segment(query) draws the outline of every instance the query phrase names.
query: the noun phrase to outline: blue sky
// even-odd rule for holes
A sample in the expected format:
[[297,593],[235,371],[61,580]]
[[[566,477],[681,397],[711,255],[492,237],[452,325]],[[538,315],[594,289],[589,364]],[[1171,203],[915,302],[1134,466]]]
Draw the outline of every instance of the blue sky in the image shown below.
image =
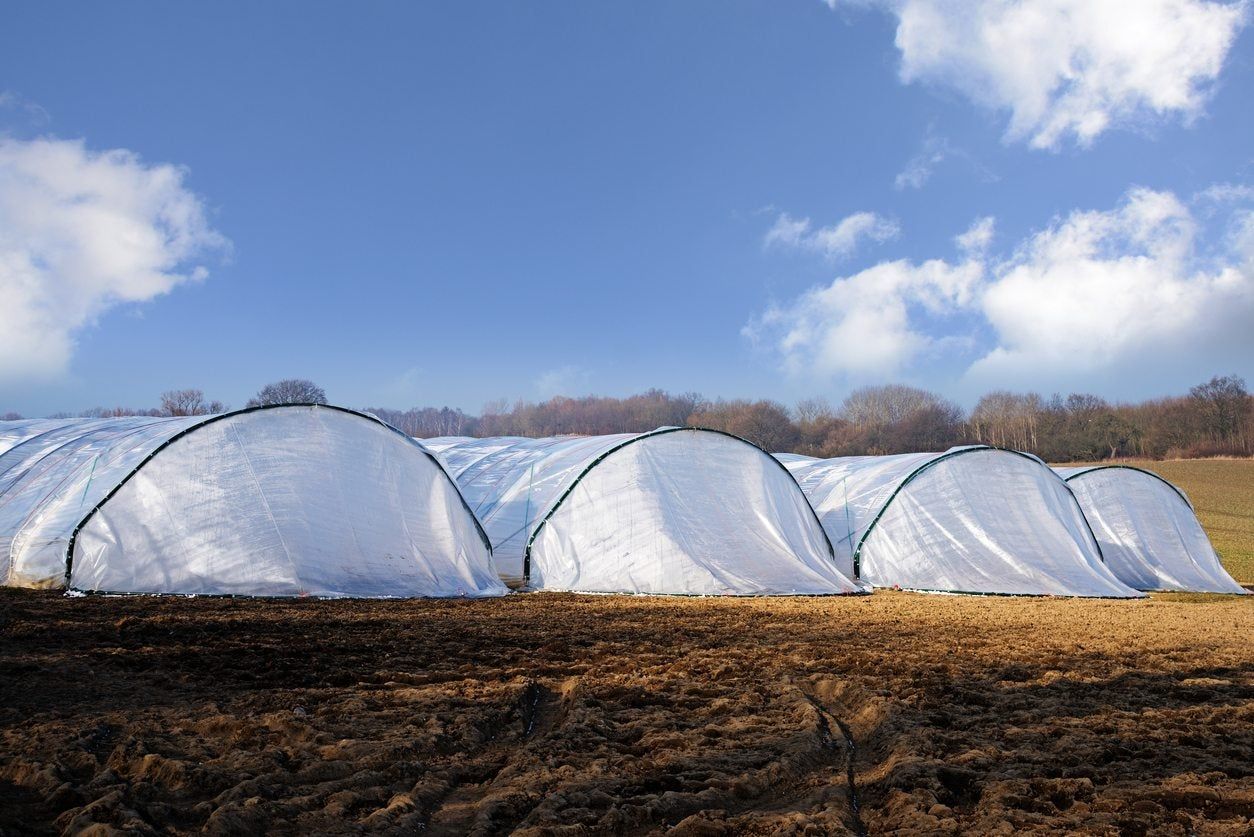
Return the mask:
[[629,393],[653,386],[725,397],[840,398],[858,384],[902,381],[938,390],[968,405],[985,389],[1092,391],[1123,399],[1174,393],[1218,373],[1254,374],[1254,54],[1245,7],[1189,0],[1135,3],[977,0],[957,14],[942,0],[796,2],[242,4],[10,4],[0,40],[0,409],[32,415],[104,405],[152,406],[162,390],[193,386],[238,407],[265,382],[295,375],[320,382],[334,402],[355,406],[456,405],[475,412],[487,399]]

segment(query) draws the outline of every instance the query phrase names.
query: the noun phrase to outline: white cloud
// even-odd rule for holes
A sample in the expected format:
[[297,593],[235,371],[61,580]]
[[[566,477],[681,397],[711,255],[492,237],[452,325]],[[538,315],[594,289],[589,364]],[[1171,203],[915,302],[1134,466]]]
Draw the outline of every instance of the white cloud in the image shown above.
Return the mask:
[[36,103],[30,101],[12,91],[5,90],[0,92],[0,110],[16,110],[26,117],[29,122],[36,125],[43,125],[50,121],[50,116],[46,110]]
[[894,188],[899,191],[907,189],[922,189],[931,178],[936,168],[948,160],[955,159],[965,162],[985,182],[997,181],[998,176],[963,149],[954,145],[945,137],[932,134],[930,129],[917,153],[907,161],[906,166],[894,177]]
[[0,312],[0,382],[47,380],[65,373],[73,352],[75,335],[113,305],[150,300],[182,283],[203,279],[207,270],[194,262],[206,252],[225,248],[228,242],[208,225],[200,200],[183,186],[184,170],[172,165],[146,165],[128,150],[90,152],[82,142],[46,138],[27,141],[0,137]]
[[787,213],[781,213],[772,227],[766,234],[764,243],[767,247],[774,246],[801,247],[804,239],[808,236],[811,226],[810,219],[794,219]]
[[937,341],[918,322],[921,315],[943,316],[969,306],[983,276],[983,265],[976,259],[953,264],[938,259],[916,264],[903,260],[883,263],[832,282],[829,286],[811,289],[789,304],[773,306],[745,327],[744,333],[756,343],[771,342],[790,374],[856,378],[897,374]]
[[809,218],[796,219],[782,212],[765,236],[764,243],[767,247],[777,246],[816,252],[833,259],[848,257],[855,251],[862,241],[869,240],[880,243],[896,238],[901,232],[896,222],[876,213],[863,211],[851,214],[834,225],[815,229]]
[[1220,361],[1254,342],[1254,266],[1241,238],[1231,243],[1218,262],[1202,256],[1198,243],[1198,226],[1188,207],[1172,193],[1136,189],[1116,208],[1107,212],[1077,212],[1025,241],[1008,261],[998,267],[998,276],[983,295],[982,311],[998,336],[998,345],[968,371],[973,378],[1004,381],[1026,376],[1046,378],[1138,366],[1144,369],[1190,356],[1209,355]]
[[1194,197],[1194,201],[1216,204],[1222,204],[1248,202],[1254,199],[1254,188],[1243,184],[1221,183],[1214,184],[1199,192]]
[[988,216],[976,220],[968,230],[955,237],[954,241],[959,250],[966,254],[979,256],[984,254],[991,244],[995,231],[995,218]]
[[918,153],[909,160],[903,170],[895,176],[894,186],[898,191],[908,188],[921,189],[931,177],[933,170],[954,152],[946,138],[928,134]]
[[[978,0],[853,0],[851,5],[876,5],[897,16],[896,44],[901,54],[901,80],[951,87],[981,105],[1010,112],[1007,140],[1026,140],[1035,148],[1055,148],[1068,136],[1085,146],[1111,126],[1170,116],[1188,121],[1200,113],[1238,33],[1246,22],[1247,2],[1226,3],[1207,0]],[[825,0],[835,9],[837,0]]]
[[789,303],[773,306],[744,329],[746,334],[778,355],[783,366],[792,374],[825,379],[908,374],[924,354],[971,348],[971,322],[989,336],[976,361],[958,358],[968,379],[986,385],[1071,385],[1103,375],[1153,376],[1158,369],[1190,367],[1206,375],[1254,352],[1254,212],[1239,209],[1227,221],[1228,234],[1213,246],[1206,246],[1200,223],[1186,203],[1171,193],[1134,188],[1110,211],[1075,211],[1025,239],[1003,260],[989,256],[995,220],[983,217],[955,239],[960,258],[921,262],[889,261],[807,292]]

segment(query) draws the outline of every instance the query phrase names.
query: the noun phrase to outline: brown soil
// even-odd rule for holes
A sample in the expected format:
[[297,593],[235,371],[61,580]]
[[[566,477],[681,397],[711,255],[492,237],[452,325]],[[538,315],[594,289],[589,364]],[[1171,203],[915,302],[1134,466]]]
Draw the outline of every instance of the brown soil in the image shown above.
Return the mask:
[[341,602],[150,598],[67,598],[25,591],[0,591],[0,833],[108,832],[530,834],[799,834],[915,832],[1251,833],[1254,804],[1254,600],[1176,596],[1138,602],[952,597],[889,593],[857,598],[741,600],[518,595],[495,601]]

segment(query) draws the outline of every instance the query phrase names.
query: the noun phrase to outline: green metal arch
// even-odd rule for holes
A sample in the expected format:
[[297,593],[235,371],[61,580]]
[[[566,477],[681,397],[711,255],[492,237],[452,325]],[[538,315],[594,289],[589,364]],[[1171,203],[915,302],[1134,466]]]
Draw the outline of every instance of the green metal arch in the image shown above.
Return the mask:
[[[603,452],[590,461],[563,492],[537,524],[528,538],[524,552],[523,569],[524,586],[530,581],[531,552],[536,537],[549,520],[589,472],[611,455],[635,443],[657,436],[677,432],[694,432],[713,433],[733,439],[754,448],[783,471],[787,475],[803,498],[827,547],[829,555],[834,561],[835,555],[834,548],[817,514],[793,474],[778,460],[761,447],[749,440],[727,431],[708,428],[686,426],[661,428],[637,435],[618,444]],[[855,581],[857,576],[855,563]]]
[[874,530],[885,512],[905,487],[921,474],[935,465],[952,458],[971,453],[992,451],[1012,454],[1037,463],[1062,483],[1075,503],[1100,559],[1104,562],[1104,557],[1099,543],[1073,492],[1064,480],[1046,464],[1036,456],[1020,451],[988,445],[976,445],[949,451],[927,461],[912,471],[900,482],[877,512],[859,540],[853,554],[855,575],[860,575],[862,549],[867,539]]
[[1154,478],[1168,486],[1178,496],[1184,501],[1191,511],[1195,511],[1192,503],[1184,492],[1175,485],[1160,475],[1150,470],[1130,465],[1117,464],[1115,465],[1098,465],[1084,468],[1069,476],[1064,478],[1064,482],[1069,482],[1079,477],[1084,476],[1093,472],[1103,470],[1124,469],[1138,472]]
[[255,412],[291,408],[319,408],[347,414],[368,420],[399,436],[430,459],[449,482],[465,510],[472,520],[481,540],[491,555],[492,544],[481,524],[462,494],[455,480],[448,474],[439,458],[419,442],[376,416],[360,411],[334,405],[311,403],[290,404],[260,405],[208,416],[204,420],[182,430],[164,441],[148,454],[95,505],[87,513],[74,529],[67,544],[65,578],[67,590],[70,584],[74,549],[78,534],[97,512],[152,459],[178,440],[211,424],[230,418]]

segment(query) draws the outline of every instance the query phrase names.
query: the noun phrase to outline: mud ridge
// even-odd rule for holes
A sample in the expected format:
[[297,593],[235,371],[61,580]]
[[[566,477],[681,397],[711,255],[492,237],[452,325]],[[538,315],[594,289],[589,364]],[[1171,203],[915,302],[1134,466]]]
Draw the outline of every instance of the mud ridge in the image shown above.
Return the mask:
[[[854,761],[856,757],[856,745],[851,731],[845,723],[822,706],[814,696],[804,692],[801,693],[815,710],[818,718],[820,732],[824,746],[830,749],[841,749],[844,755],[844,765],[852,823],[852,831],[859,837],[867,837],[867,828],[861,817],[861,806],[858,794]],[[835,724],[841,733],[843,748],[833,739],[830,723]]]

